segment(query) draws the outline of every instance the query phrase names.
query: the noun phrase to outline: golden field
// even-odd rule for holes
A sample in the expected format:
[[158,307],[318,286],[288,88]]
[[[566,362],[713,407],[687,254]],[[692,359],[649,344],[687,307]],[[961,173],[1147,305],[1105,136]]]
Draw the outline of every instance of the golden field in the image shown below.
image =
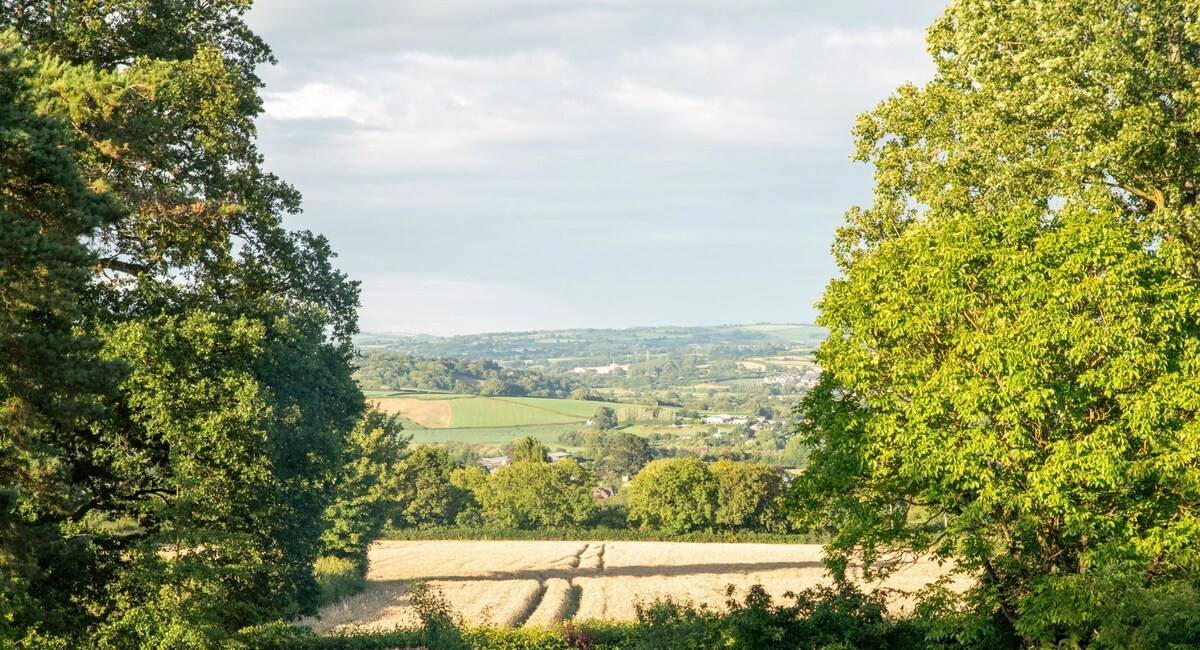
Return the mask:
[[[635,618],[635,603],[666,597],[719,607],[725,603],[725,586],[733,584],[741,594],[751,585],[760,584],[774,597],[827,582],[820,545],[675,543],[669,542],[443,541],[384,541],[372,547],[368,587],[363,593],[324,609],[318,616],[300,621],[321,633],[352,627],[383,629],[417,622],[407,597],[409,580],[422,580],[443,593],[463,620],[472,624],[508,626],[547,625],[571,618],[582,620],[629,620]],[[925,560],[900,570],[880,586],[903,591],[915,590],[945,574],[946,568]],[[891,608],[902,611],[909,603],[899,594],[890,603]]]

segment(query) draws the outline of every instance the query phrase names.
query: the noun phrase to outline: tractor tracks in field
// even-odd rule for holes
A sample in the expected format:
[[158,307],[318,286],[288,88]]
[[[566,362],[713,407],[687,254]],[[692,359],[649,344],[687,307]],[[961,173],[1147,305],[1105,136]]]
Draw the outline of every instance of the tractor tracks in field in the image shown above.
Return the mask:
[[531,596],[526,607],[513,621],[512,626],[519,627],[526,625],[549,625],[573,618],[579,608],[582,595],[582,588],[575,584],[573,574],[584,575],[603,572],[605,567],[604,555],[606,550],[606,544],[585,543],[573,553],[552,562],[552,568],[561,573],[565,569],[569,571],[568,575],[563,577],[541,577],[538,588]]

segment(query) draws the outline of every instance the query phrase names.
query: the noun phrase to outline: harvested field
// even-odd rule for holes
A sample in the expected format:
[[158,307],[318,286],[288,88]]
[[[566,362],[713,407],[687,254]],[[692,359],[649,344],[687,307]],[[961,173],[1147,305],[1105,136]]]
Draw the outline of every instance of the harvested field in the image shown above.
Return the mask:
[[387,413],[400,416],[427,428],[443,428],[449,426],[452,412],[451,399],[391,398],[378,398],[370,401],[381,410]]
[[[726,585],[735,585],[741,594],[752,584],[761,584],[775,599],[790,591],[799,591],[827,581],[820,545],[750,544],[707,544],[664,542],[450,541],[385,541],[372,548],[368,588],[364,593],[322,610],[320,617],[301,621],[321,633],[349,627],[384,628],[415,623],[416,619],[407,600],[407,581],[421,579],[442,592],[467,623],[505,626],[546,625],[569,619],[633,620],[636,603],[667,597],[718,607],[724,605]],[[930,561],[903,569],[881,586],[910,592],[942,576],[946,569]],[[900,594],[889,605],[898,612],[910,604]]]

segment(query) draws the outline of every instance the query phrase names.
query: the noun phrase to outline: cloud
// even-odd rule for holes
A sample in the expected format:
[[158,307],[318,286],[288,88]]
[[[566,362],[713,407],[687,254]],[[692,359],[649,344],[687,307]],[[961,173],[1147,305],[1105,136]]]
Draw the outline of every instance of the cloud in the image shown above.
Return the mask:
[[449,335],[486,331],[510,331],[543,327],[548,323],[565,327],[579,324],[570,322],[546,300],[524,289],[505,282],[399,278],[392,276],[366,276],[361,278],[362,303],[373,307],[363,313],[360,324],[363,331]]
[[329,143],[347,166],[401,171],[474,168],[525,164],[509,145],[554,144],[570,148],[572,142],[603,141],[636,149],[657,138],[686,143],[714,142],[734,146],[828,147],[844,141],[850,118],[903,80],[918,80],[929,75],[917,33],[910,30],[849,30],[816,25],[764,43],[720,37],[694,42],[670,42],[585,56],[540,49],[490,56],[461,56],[432,52],[404,52],[327,65],[321,76],[299,86],[265,93],[266,118],[283,122],[337,118],[348,120],[360,128],[337,134]]
[[356,107],[363,103],[363,99],[359,93],[353,89],[328,83],[317,82],[306,84],[294,91],[274,92],[264,93],[264,110],[267,117],[282,120],[304,120],[346,118],[362,124],[367,124],[367,116],[357,114]]
[[[275,49],[282,65],[263,70],[265,118],[259,121],[260,143],[269,167],[305,192],[305,214],[289,216],[289,225],[327,232],[345,270],[363,281],[363,325],[365,329],[446,333],[640,322],[706,322],[715,317],[705,295],[738,295],[744,319],[810,318],[810,306],[835,268],[829,260],[828,243],[845,207],[865,199],[871,170],[848,163],[854,117],[907,81],[922,82],[933,72],[918,28],[940,10],[941,0],[817,3],[776,0],[501,0],[377,1],[257,0],[249,21]],[[736,262],[722,263],[731,248]]]

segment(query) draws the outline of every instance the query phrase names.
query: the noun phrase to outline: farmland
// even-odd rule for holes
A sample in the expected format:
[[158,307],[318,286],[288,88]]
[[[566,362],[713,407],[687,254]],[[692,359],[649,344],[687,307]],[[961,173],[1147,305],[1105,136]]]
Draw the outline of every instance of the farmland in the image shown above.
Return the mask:
[[[702,544],[669,542],[387,541],[373,545],[367,590],[358,595],[323,609],[319,616],[301,621],[322,633],[350,627],[379,628],[414,624],[417,619],[408,602],[409,580],[422,580],[444,593],[467,623],[505,626],[546,625],[564,620],[633,620],[636,603],[670,596],[716,607],[724,603],[727,584],[742,590],[757,583],[778,599],[787,591],[797,591],[827,582],[820,545],[744,544]],[[915,590],[943,575],[946,569],[932,562],[922,562],[899,572],[882,586],[907,591]],[[909,605],[902,597],[894,597],[890,605],[899,610]],[[965,589],[965,581],[955,585]]]
[[[624,404],[594,401],[525,397],[489,397],[449,394],[423,394],[377,393],[371,399],[382,411],[397,415],[425,429],[457,429],[494,428],[583,423],[600,407],[605,406],[615,409],[619,417],[642,419],[653,415],[647,408]],[[660,417],[673,419],[673,409],[660,409]]]

